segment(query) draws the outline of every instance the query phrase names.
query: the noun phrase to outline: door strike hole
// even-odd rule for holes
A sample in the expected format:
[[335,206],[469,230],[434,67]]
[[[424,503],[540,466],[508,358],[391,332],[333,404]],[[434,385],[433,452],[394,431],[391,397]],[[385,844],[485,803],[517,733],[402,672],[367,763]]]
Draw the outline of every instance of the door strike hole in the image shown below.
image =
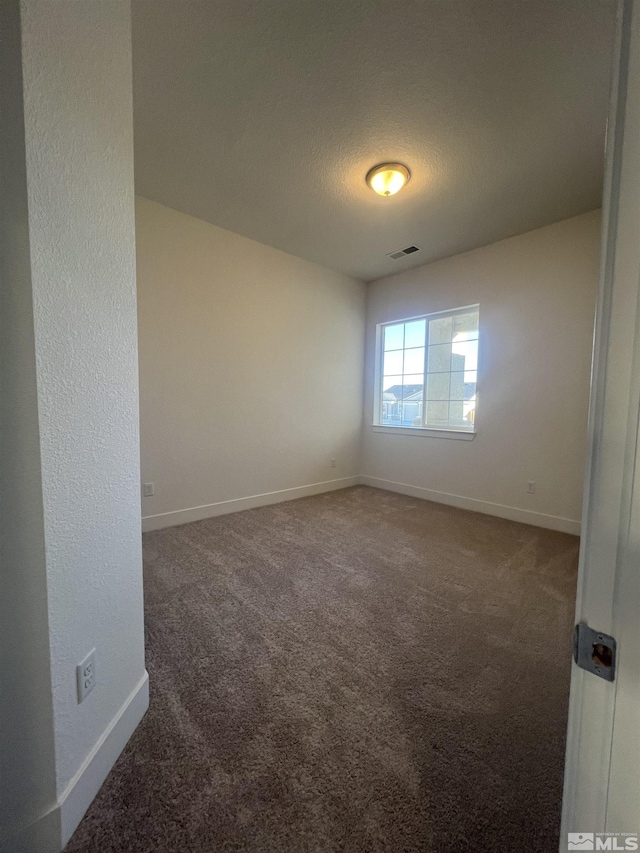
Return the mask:
[[606,668],[611,668],[613,661],[613,654],[611,648],[601,643],[595,643],[592,648],[592,659],[596,665]]

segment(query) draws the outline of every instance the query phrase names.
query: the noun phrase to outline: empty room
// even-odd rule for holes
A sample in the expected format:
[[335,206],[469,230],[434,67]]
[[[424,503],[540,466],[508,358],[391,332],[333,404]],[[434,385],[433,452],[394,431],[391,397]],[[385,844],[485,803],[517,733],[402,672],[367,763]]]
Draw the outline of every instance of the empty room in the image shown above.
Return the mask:
[[632,1],[598,0],[262,0],[9,0],[2,6],[2,607],[1,850],[5,853],[385,852],[638,850],[637,700],[640,515],[635,502],[640,373],[637,339],[640,244],[640,13]]

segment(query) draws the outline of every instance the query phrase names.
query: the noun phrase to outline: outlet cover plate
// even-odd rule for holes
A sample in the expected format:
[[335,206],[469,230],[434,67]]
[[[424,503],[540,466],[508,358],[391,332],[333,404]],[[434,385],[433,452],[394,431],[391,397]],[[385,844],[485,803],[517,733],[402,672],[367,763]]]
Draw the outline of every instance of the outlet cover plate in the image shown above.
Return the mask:
[[77,667],[77,681],[78,703],[81,703],[94,688],[97,680],[96,675],[95,647]]

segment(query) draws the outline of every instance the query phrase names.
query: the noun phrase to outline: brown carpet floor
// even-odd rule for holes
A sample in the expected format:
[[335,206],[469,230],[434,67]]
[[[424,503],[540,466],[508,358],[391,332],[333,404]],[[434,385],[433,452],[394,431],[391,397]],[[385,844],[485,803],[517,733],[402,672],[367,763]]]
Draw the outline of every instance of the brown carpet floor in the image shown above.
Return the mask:
[[177,853],[336,851],[550,853],[557,851],[578,543],[577,538],[365,487],[356,488],[149,533],[144,538],[148,670],[151,684],[151,708],[67,848],[68,853]]

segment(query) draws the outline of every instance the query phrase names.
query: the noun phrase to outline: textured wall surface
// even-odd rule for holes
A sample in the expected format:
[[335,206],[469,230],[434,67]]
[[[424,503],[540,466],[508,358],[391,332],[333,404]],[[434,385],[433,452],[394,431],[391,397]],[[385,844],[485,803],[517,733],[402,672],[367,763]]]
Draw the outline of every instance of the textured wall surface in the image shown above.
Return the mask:
[[[370,284],[369,288],[363,455],[363,475],[578,521],[581,514],[593,328],[600,250],[600,215],[597,211]],[[375,324],[472,304],[480,303],[480,343],[478,378],[477,436],[471,441],[372,432],[375,334]],[[537,482],[535,494],[526,494],[529,480]]]
[[136,222],[140,357],[142,480],[154,482],[156,496],[142,499],[144,517],[358,474],[361,432],[365,295],[362,283],[138,197]]
[[0,837],[51,807],[56,798],[53,718],[51,689],[44,531],[30,263],[25,156],[19,1],[0,3],[0,212],[0,656]]
[[[139,194],[290,253],[368,281],[515,235],[597,208],[601,202],[604,144],[616,0],[430,0],[322,0],[237,0],[221,3],[133,0],[133,20],[136,185]],[[388,200],[375,195],[364,183],[369,168],[388,160],[406,163],[413,175],[405,190]],[[422,252],[393,262],[384,254],[417,243]]]
[[[139,493],[139,457],[130,32],[130,4],[118,0],[84,3],[66,0],[54,2],[22,2],[24,101],[31,263],[46,552],[57,784],[59,797],[144,674],[143,623]],[[82,705],[76,699],[76,665],[95,647],[99,683]]]

